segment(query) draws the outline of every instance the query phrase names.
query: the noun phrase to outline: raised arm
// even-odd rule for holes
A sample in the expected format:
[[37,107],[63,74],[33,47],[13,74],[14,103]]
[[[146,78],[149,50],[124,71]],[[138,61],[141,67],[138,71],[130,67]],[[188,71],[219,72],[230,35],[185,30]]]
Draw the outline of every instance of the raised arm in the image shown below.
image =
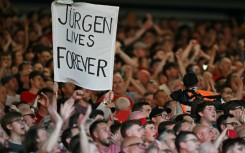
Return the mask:
[[186,70],[185,66],[183,62],[183,50],[182,49],[178,49],[178,50],[175,54],[175,55],[177,59],[178,64],[180,72],[182,77],[186,74]]
[[119,55],[120,59],[121,57],[125,63],[131,66],[133,67],[131,68],[137,68],[138,66],[138,64],[133,60],[125,53],[124,52],[121,48],[121,46],[120,42],[116,42],[116,54]]

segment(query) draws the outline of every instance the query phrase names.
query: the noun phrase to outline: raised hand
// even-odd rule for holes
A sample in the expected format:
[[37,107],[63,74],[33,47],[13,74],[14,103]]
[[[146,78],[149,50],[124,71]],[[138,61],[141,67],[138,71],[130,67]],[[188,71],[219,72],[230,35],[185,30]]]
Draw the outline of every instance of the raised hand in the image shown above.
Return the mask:
[[75,107],[74,106],[74,100],[68,99],[64,104],[64,106],[62,103],[60,111],[61,116],[65,121],[68,120],[74,111]]
[[78,100],[83,98],[83,91],[81,90],[78,90],[74,91],[74,92],[71,98],[75,100]]

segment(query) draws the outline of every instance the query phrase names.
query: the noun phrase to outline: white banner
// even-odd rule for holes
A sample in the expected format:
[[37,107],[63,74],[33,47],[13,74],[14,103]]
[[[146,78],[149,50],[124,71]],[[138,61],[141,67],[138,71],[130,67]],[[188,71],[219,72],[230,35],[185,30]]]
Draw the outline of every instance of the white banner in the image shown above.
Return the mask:
[[109,90],[112,88],[113,72],[114,63],[115,45],[117,24],[119,7],[102,5],[97,5],[86,3],[82,3],[80,2],[69,5],[59,4],[53,1],[52,6],[52,19],[53,41],[53,47],[54,55],[53,53],[54,65],[54,80],[60,82],[71,82],[81,87],[93,90]]

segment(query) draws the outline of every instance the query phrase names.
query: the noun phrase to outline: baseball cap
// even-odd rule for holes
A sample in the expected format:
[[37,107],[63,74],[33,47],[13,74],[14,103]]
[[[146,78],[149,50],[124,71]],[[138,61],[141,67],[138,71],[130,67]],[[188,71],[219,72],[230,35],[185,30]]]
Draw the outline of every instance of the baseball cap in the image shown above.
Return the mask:
[[153,108],[149,116],[150,118],[151,120],[151,118],[156,116],[164,112],[171,113],[171,109],[170,108],[156,107],[154,108]]

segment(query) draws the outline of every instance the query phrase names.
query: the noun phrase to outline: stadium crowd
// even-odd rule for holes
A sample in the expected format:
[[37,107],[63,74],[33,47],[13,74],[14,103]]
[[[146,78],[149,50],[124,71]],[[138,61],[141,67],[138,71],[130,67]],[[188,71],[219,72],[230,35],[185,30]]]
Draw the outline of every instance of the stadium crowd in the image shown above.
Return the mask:
[[222,21],[211,21],[193,22],[193,25],[181,25],[179,19],[171,18],[156,19],[150,14],[146,14],[144,19],[138,19],[136,12],[128,12],[125,17],[118,22],[113,81],[112,91],[94,91],[76,86],[71,83],[54,82],[54,75],[52,41],[52,28],[50,8],[45,8],[22,15],[8,0],[1,0],[0,7],[0,77],[1,81],[0,88],[0,153],[69,153],[197,153],[245,153],[245,105],[244,101],[245,95],[244,79],[245,75],[244,59],[245,45],[245,24],[240,23],[234,18]]

